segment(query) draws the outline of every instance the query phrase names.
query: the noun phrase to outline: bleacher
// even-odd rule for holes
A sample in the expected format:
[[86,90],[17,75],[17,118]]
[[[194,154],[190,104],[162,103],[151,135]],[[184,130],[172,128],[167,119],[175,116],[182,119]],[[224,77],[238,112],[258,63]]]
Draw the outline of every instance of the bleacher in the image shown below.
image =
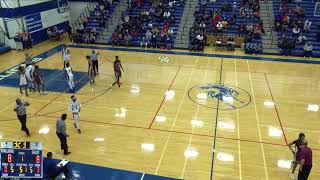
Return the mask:
[[[129,6],[123,14],[124,16],[135,17],[135,18],[139,17],[142,11],[146,11],[151,9],[152,5],[151,5],[150,1],[146,1],[142,0],[141,5],[140,7],[135,6],[130,12],[130,8]],[[175,11],[171,12],[171,16],[174,15],[175,17],[175,23],[170,26],[173,27],[173,35],[171,36],[172,44],[172,46],[176,37],[182,15],[183,14],[184,4],[181,4],[176,6]],[[137,36],[132,37],[131,47],[132,46],[140,46],[140,42],[145,35],[145,31],[141,32],[138,32]],[[157,24],[159,28],[160,32],[161,32],[164,26],[164,22],[161,22]],[[118,25],[114,32],[119,31],[119,30],[121,23],[120,21]],[[167,7],[168,5],[168,0],[164,0],[164,6]],[[156,18],[152,16],[151,22],[156,22]],[[111,44],[112,42],[112,38],[111,36],[108,43]],[[153,28],[147,27],[146,31],[147,30],[151,30]],[[157,37],[158,41],[160,40],[160,37]],[[120,44],[125,44],[122,42],[120,42]]]
[[[103,27],[100,26],[101,15],[95,13],[100,11],[100,6],[98,3],[97,5],[94,9],[94,10],[90,12],[90,16],[88,18],[88,23],[87,27],[88,29],[92,29],[95,28],[97,32],[97,36],[98,35],[103,31]],[[113,5],[112,3],[108,9],[107,20],[110,18],[115,9],[117,5],[117,3],[114,3]]]
[[0,54],[2,54],[11,50],[12,49],[8,46],[4,44],[0,44]]
[[[304,9],[305,17],[302,19],[303,21],[310,20],[312,23],[310,30],[311,31],[307,33],[303,33],[306,37],[307,39],[307,43],[309,40],[313,46],[313,56],[316,57],[320,57],[320,42],[316,39],[316,34],[318,30],[318,26],[320,25],[320,17],[318,17],[314,16],[314,11],[316,3],[311,0],[304,0],[297,2],[293,1],[289,4],[288,4],[291,8],[295,8],[299,3]],[[295,48],[291,50],[291,54],[297,56],[303,56],[304,53],[302,45],[296,44]],[[273,5],[274,15],[276,16],[280,14],[279,7],[280,9],[280,0],[273,0]],[[293,33],[292,32],[292,28],[289,28],[287,33],[284,35],[289,39],[291,39]],[[284,33],[278,32],[277,33],[277,37],[280,38],[283,34]],[[293,20],[295,20],[298,18],[294,15],[289,17]]]

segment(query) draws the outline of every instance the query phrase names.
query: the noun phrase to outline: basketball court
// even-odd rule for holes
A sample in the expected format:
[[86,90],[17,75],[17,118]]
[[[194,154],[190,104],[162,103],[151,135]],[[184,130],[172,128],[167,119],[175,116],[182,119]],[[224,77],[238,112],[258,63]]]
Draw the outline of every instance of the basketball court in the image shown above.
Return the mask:
[[[237,52],[229,54],[218,53],[214,54],[212,49],[208,49],[204,54],[197,54],[184,51],[153,51],[131,48],[114,48],[103,46],[90,47],[78,45],[70,45],[71,57],[70,65],[76,73],[76,96],[82,104],[80,123],[82,134],[78,134],[74,128],[71,114],[68,111],[67,131],[70,135],[68,142],[72,154],[66,157],[62,155],[55,132],[55,123],[62,113],[67,112],[71,94],[67,92],[67,83],[62,71],[61,44],[45,42],[34,47],[30,52],[37,58],[38,64],[45,76],[45,81],[49,94],[45,96],[31,92],[29,97],[20,94],[17,86],[19,82],[14,73],[0,81],[0,122],[0,140],[42,141],[45,152],[52,151],[55,158],[105,167],[189,180],[206,180],[210,179],[225,180],[241,179],[248,180],[276,179],[283,180],[289,178],[292,155],[286,144],[297,138],[299,132],[304,132],[313,152],[313,168],[309,179],[316,180],[320,178],[320,143],[319,98],[320,63],[319,59],[287,58],[272,56],[246,56]],[[30,102],[27,124],[32,137],[27,137],[20,130],[20,125],[12,109],[17,96]],[[86,76],[88,65],[85,57],[94,47],[99,53],[99,74],[96,78],[96,84],[90,85]],[[0,72],[6,73],[23,62],[23,53],[12,52],[0,56]],[[112,62],[118,54],[124,68],[121,88],[110,86],[114,81]]]

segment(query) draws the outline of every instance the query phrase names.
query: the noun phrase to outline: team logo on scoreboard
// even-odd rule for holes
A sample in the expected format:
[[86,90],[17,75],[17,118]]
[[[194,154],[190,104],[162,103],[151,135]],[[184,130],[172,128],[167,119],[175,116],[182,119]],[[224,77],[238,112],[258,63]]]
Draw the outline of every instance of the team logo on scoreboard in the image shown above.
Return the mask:
[[243,89],[233,86],[224,84],[214,83],[210,83],[208,84],[204,84],[195,86],[190,89],[188,93],[189,98],[194,102],[204,107],[216,109],[216,108],[228,110],[229,109],[238,109],[243,107],[247,105],[251,102],[251,98],[250,94]]

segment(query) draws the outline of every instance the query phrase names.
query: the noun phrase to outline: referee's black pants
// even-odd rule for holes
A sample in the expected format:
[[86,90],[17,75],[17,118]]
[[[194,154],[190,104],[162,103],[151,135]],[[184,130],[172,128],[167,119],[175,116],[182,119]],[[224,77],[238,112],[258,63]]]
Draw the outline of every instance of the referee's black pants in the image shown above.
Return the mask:
[[312,165],[303,165],[302,170],[303,171],[299,171],[298,178],[298,180],[307,180],[309,175],[312,168]]
[[93,65],[92,63],[94,71],[94,75],[96,76],[96,75],[99,71],[98,64],[98,60],[94,60],[93,62],[92,60]]
[[17,115],[18,118],[21,124],[21,130],[24,131],[25,131],[25,132],[29,137],[30,135],[28,128],[26,127],[26,123],[27,115],[26,114],[24,115]]
[[63,133],[60,133],[56,132],[57,135],[60,141],[60,145],[62,150],[64,150],[64,154],[67,154],[68,153],[67,138]]

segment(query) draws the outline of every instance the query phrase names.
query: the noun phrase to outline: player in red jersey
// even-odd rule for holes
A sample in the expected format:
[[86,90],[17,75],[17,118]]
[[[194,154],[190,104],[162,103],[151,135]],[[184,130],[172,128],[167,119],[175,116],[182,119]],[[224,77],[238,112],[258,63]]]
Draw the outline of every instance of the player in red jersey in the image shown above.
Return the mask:
[[[294,174],[295,170],[297,166],[300,162],[300,156],[301,148],[302,144],[305,139],[305,135],[304,133],[300,133],[298,139],[295,140],[288,144],[289,148],[292,152],[294,156],[293,164],[292,169],[292,171],[290,175],[292,179],[295,179]],[[295,149],[292,148],[293,144],[295,147]]]
[[120,88],[120,84],[121,72],[122,74],[121,70],[124,71],[118,56],[115,57],[114,65],[113,68],[114,66],[114,71],[116,80],[117,81],[113,83],[112,86],[116,85],[114,84],[118,84],[118,85]]

